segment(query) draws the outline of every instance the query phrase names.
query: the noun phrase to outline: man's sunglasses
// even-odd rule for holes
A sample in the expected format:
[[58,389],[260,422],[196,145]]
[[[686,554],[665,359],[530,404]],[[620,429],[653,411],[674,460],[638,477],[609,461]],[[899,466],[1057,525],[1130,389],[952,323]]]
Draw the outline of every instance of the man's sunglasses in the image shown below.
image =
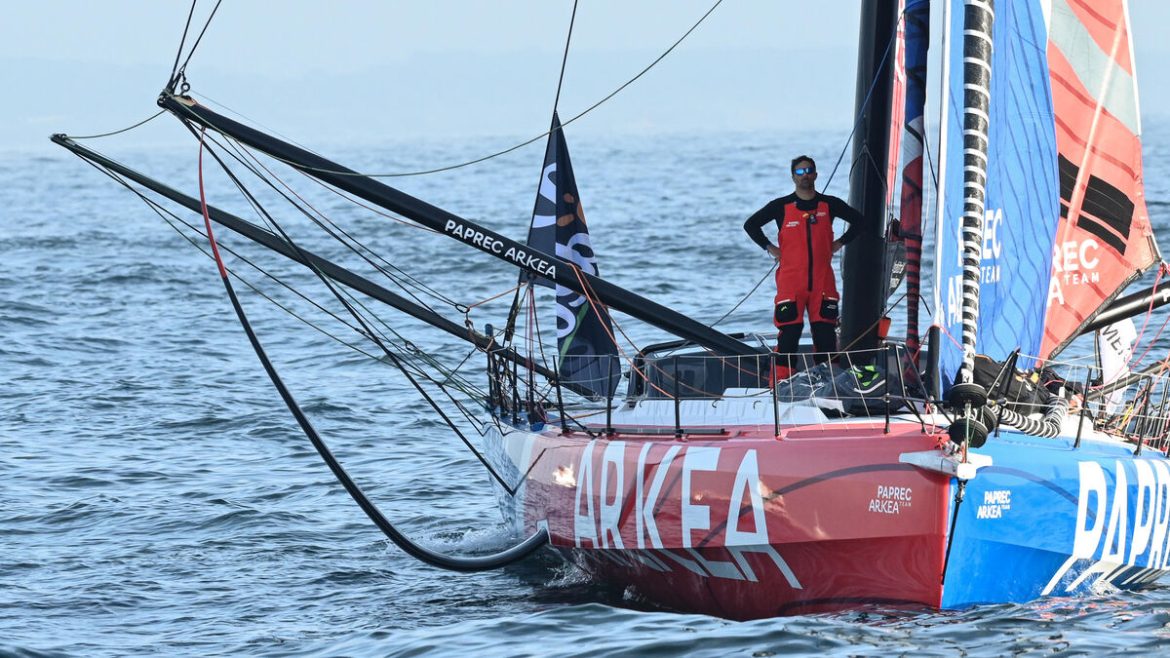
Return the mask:
[[793,170],[793,175],[799,176],[807,174],[811,174],[816,173],[816,167],[801,167]]

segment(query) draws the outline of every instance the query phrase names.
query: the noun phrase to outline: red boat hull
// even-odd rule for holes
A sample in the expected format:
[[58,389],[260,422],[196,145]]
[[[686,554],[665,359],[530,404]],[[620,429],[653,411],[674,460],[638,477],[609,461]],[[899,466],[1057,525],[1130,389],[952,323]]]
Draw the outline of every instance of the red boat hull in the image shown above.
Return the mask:
[[950,485],[949,477],[900,462],[901,454],[935,450],[943,437],[923,433],[920,425],[899,423],[886,435],[882,423],[851,423],[786,431],[778,438],[753,428],[720,436],[677,440],[623,435],[594,439],[583,433],[529,435],[515,465],[528,474],[521,502],[525,526],[547,525],[554,547],[595,578],[628,586],[645,601],[671,609],[744,619],[850,608],[869,603],[891,606],[940,607]]

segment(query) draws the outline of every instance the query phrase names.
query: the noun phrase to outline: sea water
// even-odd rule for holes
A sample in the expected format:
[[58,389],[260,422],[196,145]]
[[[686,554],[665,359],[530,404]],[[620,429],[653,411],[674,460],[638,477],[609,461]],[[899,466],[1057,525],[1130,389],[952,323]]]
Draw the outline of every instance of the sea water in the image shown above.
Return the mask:
[[[261,368],[229,304],[213,262],[134,195],[65,151],[48,143],[40,150],[0,154],[0,615],[0,656],[215,655],[743,655],[1099,655],[1127,651],[1152,656],[1170,645],[1170,589],[982,607],[956,612],[865,610],[740,623],[652,609],[619,586],[596,586],[548,553],[488,574],[456,574],[422,565],[386,541],[338,485],[294,422]],[[622,136],[569,140],[577,179],[603,277],[726,331],[769,330],[771,298],[770,260],[742,233],[742,220],[766,201],[791,191],[786,165],[793,152],[811,152],[819,159],[822,189],[846,197],[847,162],[834,172],[846,134]],[[512,542],[497,512],[488,477],[478,460],[392,366],[346,347],[358,342],[348,317],[311,276],[219,229],[222,242],[319,299],[336,318],[302,301],[229,253],[228,265],[321,330],[285,314],[240,282],[235,285],[278,369],[337,455],[382,511],[418,542],[454,554],[499,549]],[[306,199],[381,256],[437,290],[419,298],[460,323],[503,325],[516,272],[467,247],[362,209],[300,180]],[[387,179],[392,184],[517,240],[526,234],[544,149],[539,145],[443,175]],[[396,140],[358,147],[315,145],[319,150],[361,171],[397,173],[466,161],[517,142],[514,136],[466,141]],[[482,355],[402,314],[377,307],[381,335],[411,339],[477,387],[484,384]],[[118,149],[107,153],[196,196],[196,144]],[[1147,124],[1147,204],[1164,243],[1170,233],[1170,129]],[[276,219],[303,234],[306,246],[361,265],[284,206]],[[208,200],[254,221],[258,218],[222,178],[211,178]],[[639,346],[667,337],[620,314],[620,328]],[[1170,342],[1160,336],[1150,358],[1163,358]],[[1147,331],[1157,331],[1167,313],[1157,313]]]

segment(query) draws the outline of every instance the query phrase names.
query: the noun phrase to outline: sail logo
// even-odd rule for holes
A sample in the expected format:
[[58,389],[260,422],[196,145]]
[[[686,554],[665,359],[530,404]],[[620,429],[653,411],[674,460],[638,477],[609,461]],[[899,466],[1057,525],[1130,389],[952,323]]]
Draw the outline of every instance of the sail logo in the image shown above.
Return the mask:
[[[990,208],[985,210],[981,241],[979,245],[979,285],[996,284],[1002,280],[1002,269],[999,260],[1003,254],[1003,243],[1000,238],[1000,233],[1003,226],[1004,216],[1002,208]],[[952,326],[960,323],[962,319],[963,291],[963,274],[957,274],[946,278],[946,323]],[[964,267],[965,249],[963,221],[955,225],[957,249],[955,255],[956,266],[961,273]]]
[[[582,452],[575,482],[573,533],[575,546],[628,551],[629,556],[623,557],[614,551],[601,551],[601,557],[619,562],[636,558],[657,571],[672,571],[672,565],[660,557],[702,576],[755,582],[759,579],[745,555],[752,553],[767,556],[793,589],[803,588],[786,561],[770,543],[756,450],[728,451],[729,457],[740,459],[728,491],[711,491],[695,484],[702,473],[715,472],[724,453],[720,447],[671,445],[653,464],[649,454],[655,444],[645,443],[640,447],[636,461],[627,460],[627,441],[611,441],[597,455],[598,440],[590,441]],[[718,560],[697,551],[699,547],[723,547],[732,560]],[[704,500],[726,501],[726,510],[715,512],[724,522],[713,523],[713,507]],[[637,465],[632,473],[625,468],[632,462]]]
[[1089,238],[1081,241],[1066,241],[1055,244],[1053,248],[1053,275],[1050,282],[1049,301],[1065,305],[1065,287],[1099,283],[1101,275],[1097,269],[1101,262],[1098,253],[1101,247],[1095,239]]
[[1104,468],[1098,462],[1084,461],[1078,463],[1079,488],[1072,554],[1054,575],[1042,593],[1049,594],[1060,584],[1063,592],[1071,592],[1082,586],[1111,581],[1134,567],[1144,569],[1126,579],[1126,583],[1141,579],[1156,579],[1170,564],[1170,468],[1162,459],[1140,460],[1130,462],[1116,461],[1114,482],[1109,482]]
[[444,233],[460,238],[466,243],[477,247],[484,251],[498,255],[522,268],[533,270],[551,279],[556,277],[556,269],[554,265],[536,255],[514,246],[505,248],[505,244],[502,240],[470,226],[467,226],[449,218],[444,225]]

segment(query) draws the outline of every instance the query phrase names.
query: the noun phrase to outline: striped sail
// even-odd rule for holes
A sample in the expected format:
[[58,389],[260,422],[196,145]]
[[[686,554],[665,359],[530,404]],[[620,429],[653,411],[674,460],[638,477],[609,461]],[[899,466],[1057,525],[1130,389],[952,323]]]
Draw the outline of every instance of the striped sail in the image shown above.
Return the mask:
[[1047,48],[1053,103],[1055,108],[1060,192],[1060,214],[1056,233],[1046,329],[1040,355],[1046,357],[1061,351],[1102,308],[1145,270],[1160,259],[1147,212],[1143,190],[1138,95],[1127,7],[1125,0],[1052,0]]
[[929,0],[910,0],[900,23],[905,36],[905,91],[902,133],[903,155],[900,206],[900,232],[906,248],[907,314],[907,330],[906,343],[912,358],[917,362],[920,341],[918,332],[920,291],[920,272],[923,230],[922,224],[923,196],[924,113],[926,94],[930,12]]
[[[1055,125],[1045,47],[1047,40],[1045,15],[1038,3],[1014,1],[995,4],[992,62],[986,143],[975,149],[964,142],[965,87],[962,71],[969,58],[964,52],[964,2],[949,7],[948,84],[944,101],[943,172],[936,250],[936,322],[944,333],[939,348],[940,374],[947,388],[963,363],[964,348],[1002,360],[1018,347],[1030,356],[1040,353],[1052,266],[1052,248],[1059,211]],[[977,158],[986,158],[986,176],[977,246],[964,254],[964,243],[977,233],[963,225],[972,192],[963,180]],[[979,312],[971,314],[972,301]]]

